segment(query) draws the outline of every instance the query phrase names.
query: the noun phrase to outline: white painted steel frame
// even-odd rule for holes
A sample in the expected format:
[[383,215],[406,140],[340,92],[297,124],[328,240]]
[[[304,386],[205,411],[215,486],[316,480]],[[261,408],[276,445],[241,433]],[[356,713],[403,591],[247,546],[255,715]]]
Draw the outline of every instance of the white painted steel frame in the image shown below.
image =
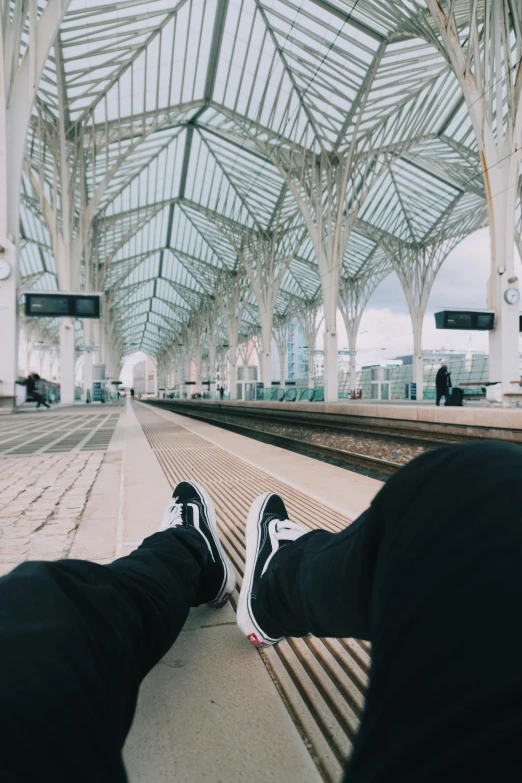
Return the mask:
[[[124,0],[104,5],[95,0],[1,2],[3,79],[0,113],[20,99],[29,129],[21,194],[20,263],[22,284],[50,289],[75,284],[107,291],[101,341],[116,373],[120,359],[139,348],[159,357],[163,366],[181,366],[179,343],[195,354],[200,376],[205,356],[213,374],[217,345],[227,343],[234,391],[238,343],[260,332],[262,377],[270,384],[269,354],[274,321],[324,308],[325,399],[337,397],[337,307],[341,309],[353,352],[361,314],[373,289],[388,272],[399,274],[412,315],[415,355],[421,356],[421,326],[429,292],[446,253],[465,235],[488,221],[494,228],[493,256],[512,272],[511,238],[520,240],[520,211],[515,235],[515,208],[522,141],[520,8],[507,0],[425,0],[303,0]],[[514,371],[514,315],[504,306],[505,279],[496,270],[489,301],[500,313],[500,327],[492,336],[492,367],[505,381]],[[20,169],[5,177],[11,191],[2,195],[15,211],[13,234],[18,233],[17,203],[22,164],[19,150],[8,164]],[[34,90],[17,89],[17,72],[39,74],[53,42],[33,104]],[[1,149],[19,149],[25,134],[9,141],[0,115]],[[8,233],[9,217],[0,218],[0,241]],[[420,358],[413,371],[420,377]]]

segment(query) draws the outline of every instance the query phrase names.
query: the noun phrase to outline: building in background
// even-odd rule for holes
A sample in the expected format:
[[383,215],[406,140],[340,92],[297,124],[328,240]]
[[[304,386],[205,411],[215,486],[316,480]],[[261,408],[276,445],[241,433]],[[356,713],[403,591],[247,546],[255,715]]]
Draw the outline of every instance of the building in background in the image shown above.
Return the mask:
[[133,387],[136,396],[141,395],[157,395],[157,369],[155,364],[151,358],[147,357],[146,359],[134,365],[133,370]]
[[[473,358],[481,358],[487,356],[486,352],[472,351],[466,351],[454,349],[446,349],[442,348],[438,350],[423,350],[422,355],[425,364],[439,364]],[[397,357],[395,358],[402,361],[403,365],[412,365],[412,354]]]
[[[288,332],[288,339],[287,350],[285,358],[285,380],[293,380],[307,377],[309,357],[305,351],[307,347],[301,327],[296,320],[289,321]],[[272,363],[272,378],[280,380],[280,365],[279,352],[275,341],[273,338],[271,347]]]

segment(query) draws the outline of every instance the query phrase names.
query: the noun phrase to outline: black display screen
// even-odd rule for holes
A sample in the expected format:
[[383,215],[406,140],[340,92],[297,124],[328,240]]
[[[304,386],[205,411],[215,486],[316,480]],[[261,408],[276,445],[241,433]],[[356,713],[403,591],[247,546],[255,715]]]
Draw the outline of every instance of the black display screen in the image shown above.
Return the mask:
[[27,295],[26,300],[26,315],[31,316],[49,317],[62,316],[69,316],[69,297],[64,295],[45,295]]
[[473,317],[471,313],[448,313],[446,319],[446,324],[445,328],[452,329],[471,329],[473,326]]
[[99,318],[99,296],[86,296],[84,297],[75,297],[75,316],[81,318]]
[[89,318],[100,319],[100,295],[86,295],[51,293],[26,293],[25,298],[25,316],[30,317],[44,317],[53,318],[58,317]]
[[454,311],[446,310],[435,313],[436,327],[438,329],[469,330],[477,330],[486,331],[493,330],[495,326],[495,313],[488,311]]
[[492,330],[494,327],[494,316],[493,312],[488,314],[479,314],[477,317],[477,329],[482,330]]

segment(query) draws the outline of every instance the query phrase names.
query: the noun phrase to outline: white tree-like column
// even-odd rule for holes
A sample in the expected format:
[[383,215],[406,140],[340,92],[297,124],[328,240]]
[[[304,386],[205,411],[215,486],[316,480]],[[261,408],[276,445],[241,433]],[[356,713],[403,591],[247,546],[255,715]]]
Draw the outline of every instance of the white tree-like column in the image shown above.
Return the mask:
[[308,363],[307,380],[308,388],[313,389],[315,384],[314,363],[314,353],[318,334],[322,324],[323,317],[319,318],[320,307],[318,302],[309,302],[297,315],[297,319],[302,331],[308,351]]
[[0,333],[2,337],[2,349],[0,353],[0,405],[12,405],[14,398],[14,387],[17,376],[17,346],[18,342],[17,321],[17,289],[19,277],[20,186],[27,131],[36,93],[45,63],[70,0],[49,0],[43,13],[38,19],[36,3],[19,0],[12,9],[7,3],[0,4],[0,248],[0,256],[9,263],[12,271],[10,275],[0,286]]
[[251,295],[251,290],[247,276],[241,272],[232,273],[224,271],[219,277],[216,289],[216,295],[228,337],[229,379],[229,394],[231,400],[235,400],[237,396],[237,360],[239,331],[242,320]]
[[371,296],[379,284],[391,271],[388,261],[382,261],[376,265],[365,267],[359,275],[343,278],[339,295],[339,306],[346,329],[350,354],[349,359],[349,386],[351,392],[355,391],[357,384],[357,338],[362,316]]
[[434,42],[448,59],[460,84],[468,110],[481,162],[487,201],[491,241],[491,272],[488,295],[489,306],[496,311],[496,328],[490,333],[489,362],[490,381],[502,382],[504,405],[509,403],[506,393],[519,388],[511,385],[520,378],[519,359],[519,304],[508,304],[505,298],[507,288],[520,286],[514,267],[515,211],[522,153],[522,3],[509,0],[497,0],[472,4],[470,16],[463,19],[454,2],[441,3],[437,0],[425,0],[436,26],[438,36],[432,35]]
[[273,335],[276,345],[278,353],[280,378],[279,385],[283,390],[285,387],[285,371],[286,357],[288,349],[289,327],[288,319],[284,317],[277,317],[274,319],[273,330]]

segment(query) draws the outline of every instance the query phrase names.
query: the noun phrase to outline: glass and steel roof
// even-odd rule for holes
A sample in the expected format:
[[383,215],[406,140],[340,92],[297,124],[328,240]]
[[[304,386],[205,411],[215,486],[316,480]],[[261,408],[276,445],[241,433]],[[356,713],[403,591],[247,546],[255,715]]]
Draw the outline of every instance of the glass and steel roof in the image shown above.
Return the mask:
[[[281,317],[322,298],[316,252],[299,199],[319,159],[327,162],[334,178],[341,163],[350,165],[343,220],[350,220],[350,237],[342,264],[342,278],[360,280],[394,267],[387,255],[394,242],[413,248],[441,240],[440,225],[446,235],[462,236],[487,222],[478,154],[459,86],[445,58],[434,44],[429,14],[422,0],[112,0],[71,0],[44,72],[32,117],[22,189],[22,285],[49,289],[58,287],[57,242],[65,240],[71,264],[81,267],[80,280],[95,290],[104,289],[111,319],[122,338],[122,354],[140,349],[157,355],[168,348],[209,302],[216,301],[223,274],[242,274],[249,255],[238,252],[238,242],[253,248],[252,237],[270,238],[284,227],[284,268],[275,310]],[[258,325],[256,298],[251,294],[240,332],[251,335]],[[470,3],[456,1],[464,21]],[[46,7],[46,0],[38,0],[38,14]]]

